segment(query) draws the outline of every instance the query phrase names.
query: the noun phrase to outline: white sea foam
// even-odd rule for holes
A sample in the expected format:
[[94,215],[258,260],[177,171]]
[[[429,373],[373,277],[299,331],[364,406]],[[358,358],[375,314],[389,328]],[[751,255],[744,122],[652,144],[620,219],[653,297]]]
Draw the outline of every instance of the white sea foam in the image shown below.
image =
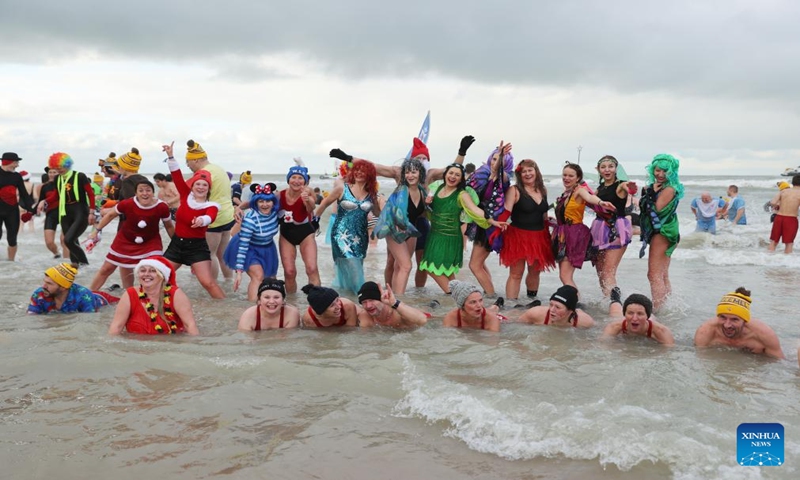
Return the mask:
[[604,399],[581,405],[554,404],[544,400],[511,398],[489,389],[485,390],[448,381],[438,376],[419,373],[406,354],[400,353],[404,366],[402,385],[406,395],[395,407],[396,416],[423,419],[430,423],[445,422],[443,435],[461,440],[471,449],[511,460],[563,457],[578,460],[596,460],[603,466],[614,465],[625,472],[642,463],[661,463],[666,465],[676,478],[717,478],[752,479],[762,477],[757,469],[748,470],[726,465],[731,454],[716,447],[731,433],[718,431],[712,427],[697,423],[695,419],[677,417],[638,406],[619,404],[609,405]]

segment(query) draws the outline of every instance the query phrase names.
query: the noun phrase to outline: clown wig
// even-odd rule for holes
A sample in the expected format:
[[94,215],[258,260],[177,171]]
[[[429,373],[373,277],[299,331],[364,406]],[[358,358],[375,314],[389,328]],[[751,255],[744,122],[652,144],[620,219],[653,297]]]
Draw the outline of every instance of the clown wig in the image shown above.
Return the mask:
[[658,154],[653,159],[651,163],[646,168],[648,175],[648,183],[651,184],[655,183],[654,169],[658,168],[666,173],[667,183],[663,186],[671,186],[675,191],[675,198],[679,200],[684,197],[684,187],[679,180],[679,160],[668,154]]
[[73,163],[73,159],[67,154],[62,152],[58,152],[50,155],[48,162],[48,166],[52,169],[63,169],[68,171],[72,169]]

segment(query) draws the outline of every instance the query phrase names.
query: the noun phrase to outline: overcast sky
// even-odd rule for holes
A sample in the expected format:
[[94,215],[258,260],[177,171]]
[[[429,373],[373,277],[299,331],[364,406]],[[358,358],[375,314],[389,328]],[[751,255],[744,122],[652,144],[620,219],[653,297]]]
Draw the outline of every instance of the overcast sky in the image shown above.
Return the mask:
[[581,164],[593,166],[605,153],[615,155],[631,174],[640,174],[654,154],[666,152],[682,159],[682,174],[777,174],[800,163],[800,1],[534,1],[408,0],[401,2],[362,1],[250,0],[203,1],[141,0],[134,2],[0,0],[0,148],[23,156],[22,170],[42,171],[49,153],[67,151],[81,171],[95,171],[98,158],[136,146],[143,154],[142,172],[165,170],[159,145],[173,139],[181,156],[190,137],[202,144],[212,161],[231,171],[285,172],[295,156],[302,156],[314,173],[332,170],[327,152],[335,146],[355,155],[391,165],[407,153],[428,109],[432,118],[429,144],[433,165],[444,166],[456,155],[460,138],[469,133],[477,138],[467,160],[481,163],[500,140],[513,142],[516,159],[535,158],[545,174],[558,174],[565,160],[575,160],[581,144]]

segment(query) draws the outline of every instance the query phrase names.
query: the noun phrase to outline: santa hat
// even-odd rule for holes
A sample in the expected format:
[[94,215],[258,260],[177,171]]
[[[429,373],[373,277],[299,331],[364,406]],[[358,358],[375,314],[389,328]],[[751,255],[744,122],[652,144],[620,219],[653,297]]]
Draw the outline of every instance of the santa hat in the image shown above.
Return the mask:
[[427,147],[423,141],[415,137],[413,140],[413,146],[411,152],[410,158],[413,158],[419,155],[424,155],[430,161],[430,155]]
[[195,182],[199,180],[203,180],[207,182],[210,191],[212,184],[211,173],[206,170],[197,170],[187,183],[190,189],[192,188]]
[[29,172],[23,170],[19,172],[22,177],[24,181],[29,181],[31,178],[31,176]]
[[171,285],[176,285],[176,278],[175,271],[170,261],[164,257],[155,255],[142,260],[136,265],[135,271],[137,275],[140,268],[144,266],[149,266],[156,269],[167,281]]

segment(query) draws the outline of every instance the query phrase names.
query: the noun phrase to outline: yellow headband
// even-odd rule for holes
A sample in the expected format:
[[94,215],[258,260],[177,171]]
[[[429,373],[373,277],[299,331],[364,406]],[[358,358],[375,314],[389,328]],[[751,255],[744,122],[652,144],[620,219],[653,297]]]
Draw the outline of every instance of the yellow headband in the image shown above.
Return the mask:
[[66,263],[62,263],[46,270],[45,275],[52,279],[55,283],[64,288],[70,288],[74,282],[78,270],[71,265]]
[[732,314],[740,317],[746,322],[750,322],[750,312],[751,298],[742,294],[734,292],[735,293],[729,293],[723,296],[718,305],[716,311],[717,315],[724,314]]

